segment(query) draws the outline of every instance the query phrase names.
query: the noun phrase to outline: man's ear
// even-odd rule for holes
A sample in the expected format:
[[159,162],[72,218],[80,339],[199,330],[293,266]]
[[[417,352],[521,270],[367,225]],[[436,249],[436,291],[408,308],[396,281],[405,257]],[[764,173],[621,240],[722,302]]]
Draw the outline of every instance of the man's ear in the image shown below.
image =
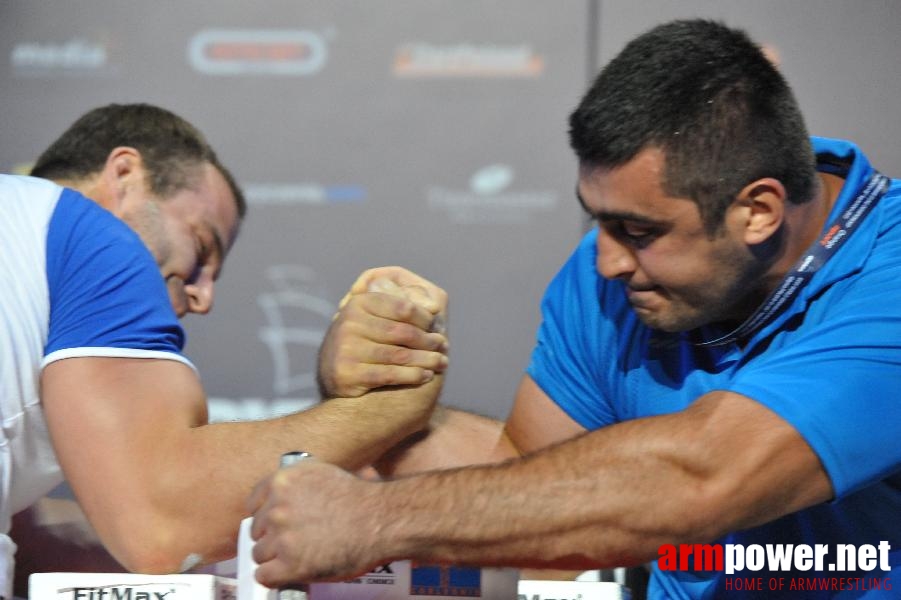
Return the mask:
[[102,198],[98,200],[106,208],[115,214],[120,215],[124,209],[130,192],[137,186],[145,186],[145,172],[141,155],[137,149],[125,146],[121,146],[113,149],[108,156],[101,173],[101,180],[103,189]]
[[736,201],[738,205],[745,208],[744,237],[745,242],[749,245],[755,245],[760,244],[770,239],[772,235],[780,229],[784,221],[787,196],[785,188],[779,180],[772,178],[763,178],[754,181],[743,188],[737,197]]

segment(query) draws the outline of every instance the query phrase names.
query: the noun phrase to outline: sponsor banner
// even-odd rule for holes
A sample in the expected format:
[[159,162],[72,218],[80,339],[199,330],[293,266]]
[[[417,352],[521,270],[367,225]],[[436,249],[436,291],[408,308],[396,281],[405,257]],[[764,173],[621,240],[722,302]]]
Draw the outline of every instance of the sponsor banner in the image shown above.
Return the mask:
[[540,76],[545,69],[545,59],[528,44],[476,44],[464,43],[448,45],[441,45],[422,42],[403,43],[396,51],[393,66],[395,76],[403,78],[479,77],[496,78],[508,78],[512,77],[533,78]]
[[509,569],[424,565],[414,565],[409,561],[395,561],[347,582],[310,584],[310,600],[401,600],[408,599],[431,600],[455,600],[461,598],[480,598],[484,600],[511,600],[516,597],[518,582],[518,571]]
[[242,185],[248,204],[253,205],[308,205],[362,203],[368,198],[366,188],[360,185],[352,184],[336,184],[326,185],[314,183],[300,182],[277,183],[273,182],[250,182]]
[[558,204],[558,193],[553,190],[521,190],[513,188],[515,177],[515,170],[507,164],[493,164],[485,167],[474,173],[470,179],[468,189],[456,189],[437,186],[429,187],[426,194],[428,206],[431,210],[446,213],[451,222],[461,224],[520,224],[529,222],[535,213],[549,213],[555,210]]
[[328,56],[327,38],[332,36],[308,30],[246,29],[206,29],[198,32],[190,39],[187,51],[188,62],[193,69],[205,75],[218,76],[246,76],[251,75],[274,76],[310,76],[322,71]]
[[65,76],[90,76],[109,75],[113,73],[110,63],[108,44],[99,41],[79,38],[64,41],[25,41],[14,44],[10,54],[10,64],[14,75],[22,77],[46,78]]

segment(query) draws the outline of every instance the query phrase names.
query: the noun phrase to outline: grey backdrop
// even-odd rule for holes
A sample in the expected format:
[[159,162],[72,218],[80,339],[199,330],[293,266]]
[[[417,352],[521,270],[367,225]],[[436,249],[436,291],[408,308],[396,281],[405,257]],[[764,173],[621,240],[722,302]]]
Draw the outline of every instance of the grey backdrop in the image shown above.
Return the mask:
[[901,3],[894,0],[645,0],[370,0],[337,0],[236,2],[83,0],[76,2],[14,0],[0,3],[0,105],[2,109],[1,171],[20,171],[75,118],[92,107],[110,102],[148,101],[172,109],[201,127],[248,192],[251,211],[220,283],[213,315],[188,319],[189,355],[199,367],[212,400],[214,418],[255,418],[301,408],[316,395],[312,377],[316,349],[337,302],[360,270],[385,263],[406,265],[444,286],[451,294],[452,368],[447,381],[445,402],[499,417],[505,416],[531,349],[542,290],[586,227],[573,194],[576,167],[566,144],[566,118],[597,67],[616,53],[629,38],[657,23],[674,17],[709,16],[747,28],[756,39],[775,48],[803,106],[813,133],[855,139],[888,174],[901,175],[897,99],[901,97]]

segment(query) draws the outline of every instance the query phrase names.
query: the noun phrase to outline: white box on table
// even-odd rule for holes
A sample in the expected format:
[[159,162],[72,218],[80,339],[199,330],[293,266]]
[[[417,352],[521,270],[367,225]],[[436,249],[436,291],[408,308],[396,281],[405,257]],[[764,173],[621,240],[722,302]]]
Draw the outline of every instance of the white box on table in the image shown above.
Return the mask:
[[548,580],[520,580],[518,586],[518,600],[631,600],[631,591],[617,583],[611,582],[552,581]]
[[29,600],[237,600],[237,580],[220,576],[200,574],[150,575],[126,573],[100,573],[57,572],[53,573],[34,573],[29,578]]

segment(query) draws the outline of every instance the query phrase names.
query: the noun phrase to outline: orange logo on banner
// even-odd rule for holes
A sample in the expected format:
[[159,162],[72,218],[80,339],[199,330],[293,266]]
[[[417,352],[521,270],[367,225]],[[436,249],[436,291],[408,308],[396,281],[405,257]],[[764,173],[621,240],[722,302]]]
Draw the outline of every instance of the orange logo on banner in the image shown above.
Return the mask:
[[208,75],[239,75],[305,76],[317,73],[323,68],[327,55],[327,46],[323,36],[315,32],[303,30],[217,30],[201,30],[190,41],[188,51],[189,62],[195,70]]
[[396,52],[393,68],[395,76],[413,78],[424,77],[537,77],[544,71],[544,59],[538,55],[526,44],[504,46],[488,44],[479,45],[467,44],[440,46],[423,43],[413,43],[400,46]]

